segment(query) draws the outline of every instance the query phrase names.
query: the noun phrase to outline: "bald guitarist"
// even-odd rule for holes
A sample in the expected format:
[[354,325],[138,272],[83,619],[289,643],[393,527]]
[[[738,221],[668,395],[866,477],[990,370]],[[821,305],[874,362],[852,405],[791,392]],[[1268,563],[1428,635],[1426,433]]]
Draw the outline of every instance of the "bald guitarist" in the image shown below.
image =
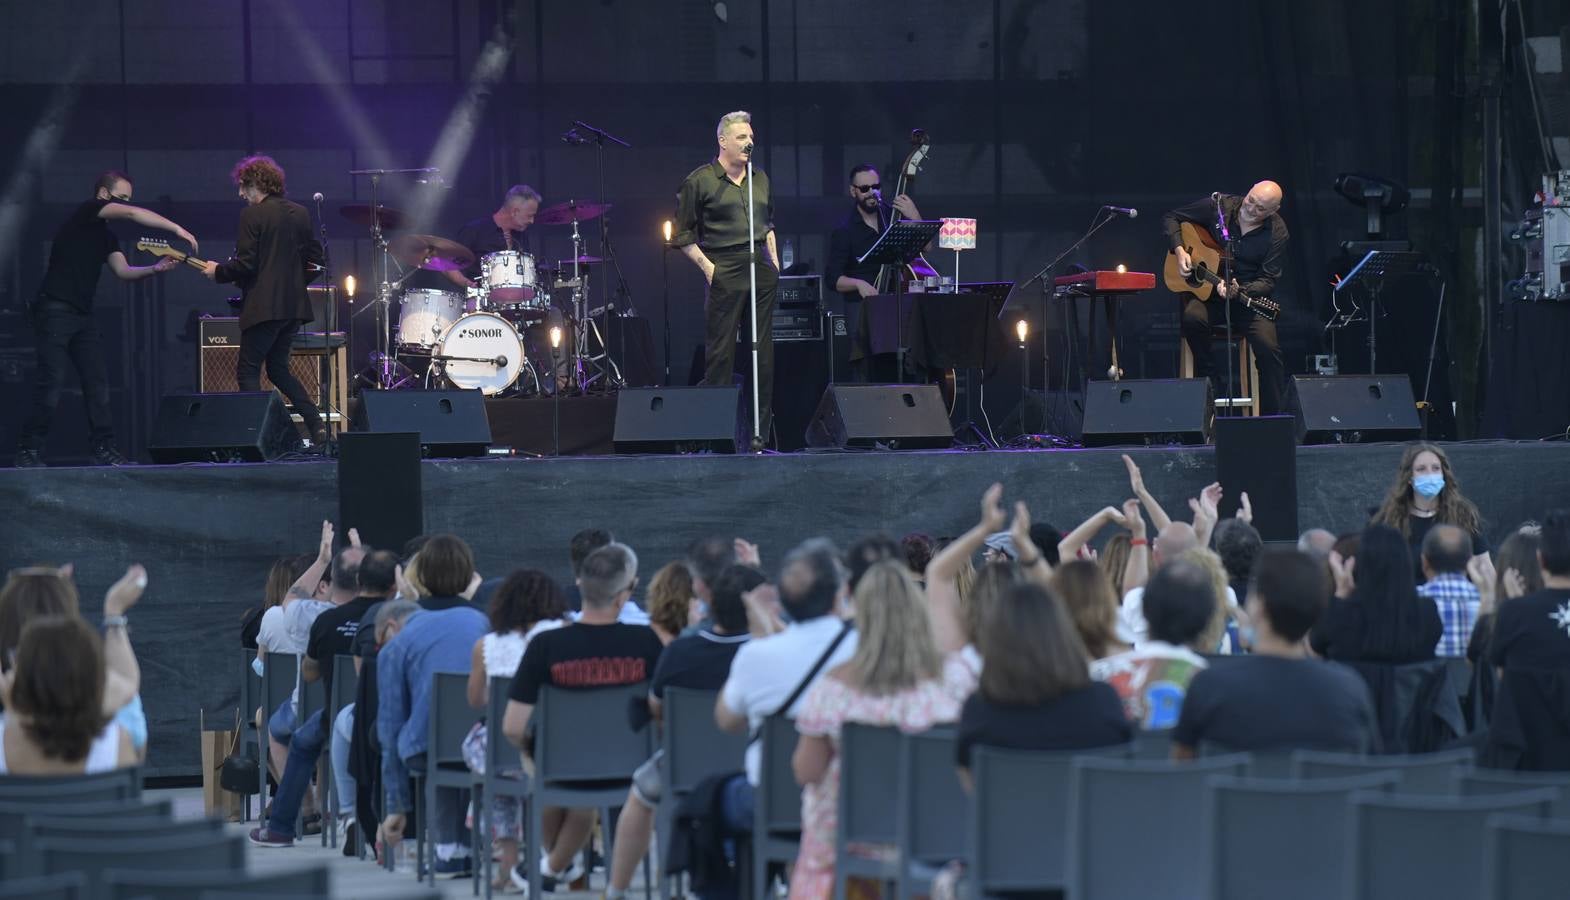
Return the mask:
[[1226,322],[1225,304],[1231,304],[1233,330],[1246,335],[1259,369],[1261,415],[1281,412],[1284,387],[1284,365],[1274,321],[1263,316],[1242,301],[1242,295],[1270,298],[1280,277],[1289,233],[1279,213],[1283,197],[1281,187],[1273,181],[1260,181],[1243,196],[1224,194],[1207,197],[1165,213],[1163,224],[1172,252],[1185,276],[1193,271],[1193,261],[1181,238],[1181,225],[1188,221],[1209,230],[1219,243],[1223,237],[1216,233],[1218,202],[1235,245],[1230,281],[1215,285],[1215,297],[1207,302],[1189,295],[1183,310],[1182,333],[1192,351],[1196,376],[1213,377],[1214,366],[1211,354],[1212,328]]

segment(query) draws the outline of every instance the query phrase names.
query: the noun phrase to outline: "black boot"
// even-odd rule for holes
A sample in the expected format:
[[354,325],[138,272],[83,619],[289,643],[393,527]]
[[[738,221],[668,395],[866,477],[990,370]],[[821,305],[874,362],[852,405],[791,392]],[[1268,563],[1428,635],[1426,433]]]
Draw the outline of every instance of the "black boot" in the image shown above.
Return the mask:
[[94,464],[104,466],[117,466],[115,467],[134,465],[134,463],[119,452],[113,444],[107,443],[96,446],[91,453]]

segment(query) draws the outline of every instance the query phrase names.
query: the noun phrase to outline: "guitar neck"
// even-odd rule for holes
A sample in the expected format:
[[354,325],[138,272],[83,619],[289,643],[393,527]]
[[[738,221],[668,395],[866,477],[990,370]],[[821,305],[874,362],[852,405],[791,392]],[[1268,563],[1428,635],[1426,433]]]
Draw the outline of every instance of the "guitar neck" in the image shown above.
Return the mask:
[[200,270],[205,270],[207,262],[189,255],[181,255],[181,261],[194,268]]

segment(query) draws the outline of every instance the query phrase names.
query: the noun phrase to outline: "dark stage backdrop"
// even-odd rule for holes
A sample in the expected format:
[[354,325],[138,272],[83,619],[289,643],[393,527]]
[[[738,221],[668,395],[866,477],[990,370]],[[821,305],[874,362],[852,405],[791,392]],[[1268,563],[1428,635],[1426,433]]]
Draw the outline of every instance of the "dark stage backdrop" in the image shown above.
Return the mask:
[[[371,281],[370,243],[332,210],[368,198],[368,182],[349,169],[441,164],[452,187],[419,197],[405,180],[383,184],[389,205],[427,208],[426,230],[450,235],[462,221],[491,212],[508,184],[529,182],[550,202],[605,197],[616,204],[609,226],[633,307],[663,333],[659,231],[683,175],[712,156],[714,123],[730,109],[750,109],[778,201],[777,227],[799,260],[820,271],[829,228],[846,210],[846,170],[861,160],[881,165],[890,186],[910,128],[926,127],[935,143],[914,195],[925,215],[976,217],[980,244],[961,261],[964,279],[1023,279],[1075,239],[1101,203],[1139,207],[1139,219],[1114,221],[1069,262],[1154,270],[1163,259],[1159,212],[1214,190],[1241,192],[1261,177],[1282,181],[1293,242],[1281,293],[1286,361],[1293,371],[1316,349],[1328,292],[1325,263],[1337,240],[1359,235],[1361,213],[1330,190],[1336,172],[1355,169],[1408,179],[1410,157],[1432,136],[1433,90],[1411,72],[1410,39],[1432,27],[1432,5],[1401,0],[1278,4],[1025,0],[850,2],[842,0],[671,0],[582,2],[459,0],[79,0],[69,3],[1,0],[0,107],[7,111],[0,146],[0,389],[0,448],[13,441],[33,365],[21,304],[37,287],[52,230],[106,167],[126,168],[136,178],[136,199],[195,230],[210,257],[230,252],[238,209],[226,172],[248,150],[272,153],[287,170],[292,197],[325,193],[335,272]],[[157,395],[193,385],[194,315],[224,312],[227,290],[183,269],[130,287],[106,277],[99,296],[125,449],[144,447]],[[1172,375],[1177,351],[1173,298],[1159,289],[1129,304],[1124,360],[1132,375]],[[701,334],[701,277],[681,259],[672,259],[670,319],[678,384]],[[605,150],[602,184],[595,151],[559,140],[574,118],[606,128],[634,145]],[[79,395],[68,393],[51,448],[60,455],[82,448]],[[1018,397],[1018,358],[985,395],[989,418],[1001,421]],[[1064,362],[1056,318],[1048,318],[1048,343],[1033,349],[1035,383]],[[544,259],[567,256],[566,231],[537,225],[530,237]],[[511,54],[484,88],[470,80],[493,69],[484,48],[499,35]],[[369,316],[358,316],[357,353],[367,349]],[[588,228],[588,252],[605,256],[597,227]],[[953,255],[939,251],[932,261],[950,269]]]

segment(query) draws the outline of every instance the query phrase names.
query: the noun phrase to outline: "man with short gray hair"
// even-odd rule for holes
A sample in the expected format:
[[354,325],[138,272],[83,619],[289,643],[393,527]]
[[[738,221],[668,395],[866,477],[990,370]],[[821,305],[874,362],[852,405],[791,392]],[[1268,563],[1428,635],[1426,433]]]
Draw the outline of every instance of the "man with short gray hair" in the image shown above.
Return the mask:
[[[689,174],[680,187],[672,246],[679,248],[703,273],[709,285],[705,308],[705,385],[732,385],[739,325],[746,323],[751,305],[751,263],[756,262],[759,434],[766,440],[770,429],[773,376],[772,316],[780,266],[775,240],[770,182],[764,172],[754,167],[748,177],[755,142],[749,112],[737,111],[722,116],[717,127],[717,158]],[[752,329],[744,327],[743,333],[750,342]],[[752,210],[752,225],[749,229],[749,204]]]

